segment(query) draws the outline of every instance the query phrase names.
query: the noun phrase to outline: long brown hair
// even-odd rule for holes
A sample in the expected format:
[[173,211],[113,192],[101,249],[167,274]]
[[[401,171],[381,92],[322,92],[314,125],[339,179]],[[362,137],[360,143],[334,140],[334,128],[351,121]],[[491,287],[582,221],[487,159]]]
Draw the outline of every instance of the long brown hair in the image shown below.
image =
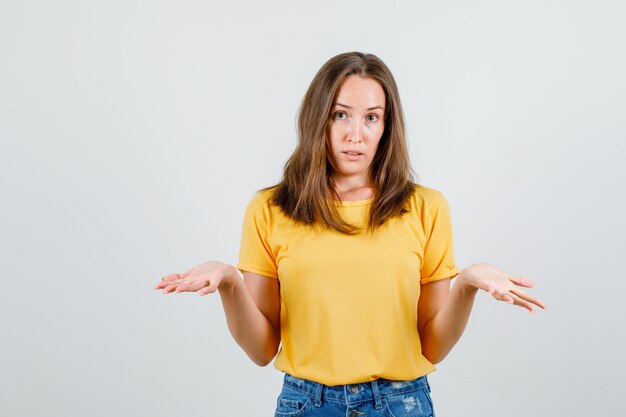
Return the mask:
[[372,232],[392,217],[399,216],[406,212],[404,205],[410,197],[416,185],[410,161],[406,139],[404,118],[396,82],[387,66],[376,55],[357,52],[347,52],[332,57],[320,69],[309,86],[299,108],[297,129],[298,139],[297,147],[284,166],[284,175],[280,182],[263,190],[274,189],[270,202],[280,207],[284,214],[296,221],[311,226],[325,226],[345,234],[359,233],[360,228],[343,220],[337,210],[334,200],[339,198],[330,181],[331,166],[328,159],[327,126],[333,102],[344,79],[352,74],[374,79],[382,86],[385,96],[384,131],[370,168],[374,194],[366,230]]

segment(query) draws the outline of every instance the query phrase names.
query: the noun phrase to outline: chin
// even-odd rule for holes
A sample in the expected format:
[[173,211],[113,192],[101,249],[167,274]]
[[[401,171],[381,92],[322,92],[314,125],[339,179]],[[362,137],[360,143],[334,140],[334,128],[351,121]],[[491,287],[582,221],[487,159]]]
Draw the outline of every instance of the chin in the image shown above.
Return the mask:
[[366,167],[361,168],[360,166],[359,169],[353,169],[355,168],[349,169],[341,169],[338,173],[345,176],[361,175],[367,172],[367,171]]

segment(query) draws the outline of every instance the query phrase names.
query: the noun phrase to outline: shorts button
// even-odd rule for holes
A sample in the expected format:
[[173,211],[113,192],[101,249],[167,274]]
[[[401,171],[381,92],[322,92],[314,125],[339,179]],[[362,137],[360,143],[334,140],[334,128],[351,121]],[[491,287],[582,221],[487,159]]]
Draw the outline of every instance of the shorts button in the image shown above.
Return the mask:
[[[351,386],[350,388],[350,392],[353,394],[355,394],[361,391],[359,387],[357,386]],[[356,415],[355,413],[354,415]],[[351,414],[352,416],[352,413]]]
[[349,414],[349,417],[359,417],[361,413],[362,415],[363,413],[364,412],[359,412],[355,410],[351,410]]

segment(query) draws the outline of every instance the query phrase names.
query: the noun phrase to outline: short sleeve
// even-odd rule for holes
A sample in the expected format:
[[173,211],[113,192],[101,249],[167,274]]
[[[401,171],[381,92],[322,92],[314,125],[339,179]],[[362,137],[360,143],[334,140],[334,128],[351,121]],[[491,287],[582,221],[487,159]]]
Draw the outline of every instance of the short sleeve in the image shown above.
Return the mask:
[[422,263],[420,284],[423,284],[455,276],[459,273],[456,267],[453,246],[452,225],[449,207],[447,201],[441,193],[437,192],[427,211],[425,229],[427,239],[424,251],[423,263]]
[[273,278],[277,278],[278,276],[275,256],[274,256],[269,243],[269,236],[271,213],[264,194],[257,193],[249,202],[246,208],[243,221],[239,258],[237,268],[242,272],[247,271]]

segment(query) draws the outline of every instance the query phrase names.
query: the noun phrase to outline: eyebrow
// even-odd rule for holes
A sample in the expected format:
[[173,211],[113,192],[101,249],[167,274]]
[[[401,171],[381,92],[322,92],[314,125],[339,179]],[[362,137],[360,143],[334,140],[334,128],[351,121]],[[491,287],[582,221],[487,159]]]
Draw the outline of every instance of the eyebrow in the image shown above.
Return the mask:
[[[345,107],[349,109],[353,109],[351,108],[353,107],[337,102],[334,104],[337,105]],[[371,107],[366,110],[371,110],[378,109],[385,110],[380,106],[374,106],[376,107]]]

